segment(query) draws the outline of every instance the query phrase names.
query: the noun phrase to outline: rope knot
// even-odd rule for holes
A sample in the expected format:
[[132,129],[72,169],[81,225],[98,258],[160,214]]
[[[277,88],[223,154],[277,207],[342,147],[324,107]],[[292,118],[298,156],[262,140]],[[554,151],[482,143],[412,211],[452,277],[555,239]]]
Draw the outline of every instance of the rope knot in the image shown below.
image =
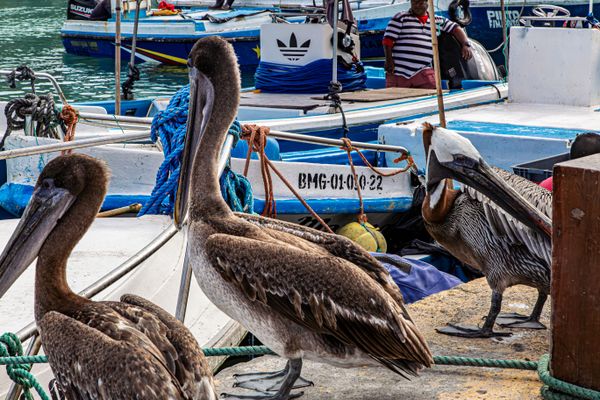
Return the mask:
[[[76,125],[78,121],[78,112],[70,105],[66,104],[59,115],[59,117],[64,123],[66,128],[64,137],[64,141],[67,142],[74,140],[75,132]],[[65,150],[60,153],[63,154],[70,154],[73,150]]]

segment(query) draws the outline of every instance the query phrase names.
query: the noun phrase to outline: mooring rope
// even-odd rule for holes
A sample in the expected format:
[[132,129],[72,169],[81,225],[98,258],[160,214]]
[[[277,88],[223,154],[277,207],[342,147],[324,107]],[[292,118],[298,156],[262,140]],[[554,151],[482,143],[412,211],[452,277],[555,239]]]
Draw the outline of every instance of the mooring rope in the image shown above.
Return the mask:
[[32,93],[35,94],[35,78],[36,80],[35,72],[31,68],[26,65],[21,65],[11,72],[6,78],[6,80],[10,88],[15,89],[16,87],[16,81],[30,80],[31,85]]
[[[7,373],[11,380],[23,388],[23,393],[22,398],[26,400],[33,400],[34,398],[31,392],[33,388],[43,400],[51,400],[38,382],[33,374],[31,374],[32,362],[40,362],[39,359],[31,359],[31,357],[23,357],[23,348],[18,336],[13,333],[4,333],[0,338],[0,360],[11,359],[17,359],[22,362],[13,362],[1,363],[6,366]],[[48,362],[45,356],[42,362]],[[23,360],[29,360],[25,363]]]
[[[478,367],[537,371],[539,378],[544,384],[540,391],[545,400],[574,400],[578,399],[595,400],[600,400],[600,392],[578,386],[552,377],[549,371],[549,354],[544,354],[538,362],[526,360],[481,358],[454,356],[434,356],[434,365],[445,366]],[[266,346],[238,346],[240,347],[202,348],[204,355],[208,357],[219,356],[245,356],[268,355],[278,355]],[[19,365],[27,365],[31,368],[32,363],[47,363],[47,356],[6,356],[0,357],[0,365],[14,366]],[[22,346],[15,334],[5,334],[1,337],[11,336],[11,346]],[[14,381],[20,384],[20,381]]]
[[4,112],[7,123],[7,127],[3,137],[0,141],[0,148],[2,148],[6,139],[12,131],[25,129],[25,119],[29,114],[33,123],[35,123],[35,136],[42,137],[59,138],[54,128],[58,125],[54,105],[55,105],[53,96],[49,94],[38,96],[29,92],[24,97],[11,100],[6,104]]

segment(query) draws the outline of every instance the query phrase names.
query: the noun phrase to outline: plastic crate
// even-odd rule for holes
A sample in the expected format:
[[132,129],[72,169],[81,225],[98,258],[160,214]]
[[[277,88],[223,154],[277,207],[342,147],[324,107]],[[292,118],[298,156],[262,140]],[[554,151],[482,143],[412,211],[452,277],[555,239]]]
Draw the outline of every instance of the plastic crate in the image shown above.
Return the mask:
[[553,166],[557,163],[569,160],[569,153],[565,153],[563,154],[557,155],[524,163],[516,165],[512,167],[515,174],[521,176],[534,182],[538,183],[547,178],[552,176]]

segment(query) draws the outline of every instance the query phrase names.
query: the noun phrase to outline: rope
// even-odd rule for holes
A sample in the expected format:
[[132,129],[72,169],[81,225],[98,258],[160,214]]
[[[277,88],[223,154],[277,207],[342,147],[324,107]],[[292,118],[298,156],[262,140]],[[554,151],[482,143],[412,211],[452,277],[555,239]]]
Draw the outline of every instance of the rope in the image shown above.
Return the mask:
[[265,151],[267,140],[267,136],[270,132],[270,128],[251,124],[246,124],[242,126],[242,133],[241,138],[248,141],[248,148],[243,175],[247,177],[251,155],[253,151],[258,153],[265,195],[265,205],[262,214],[263,216],[272,217],[276,217],[276,206],[273,191],[273,184],[271,175],[267,164],[268,160]]
[[[272,63],[261,61],[255,73],[255,87],[263,92],[282,93],[328,93],[331,77],[332,63],[332,59],[319,59],[303,66],[297,66]],[[361,90],[366,88],[366,76],[361,63],[353,64],[352,68],[346,69],[342,64],[338,65],[338,80],[345,91],[352,91]]]
[[126,81],[122,85],[122,98],[126,100],[133,100],[134,96],[133,95],[133,91],[134,83],[140,79],[140,72],[138,67],[130,62],[128,65],[128,76]]
[[[63,140],[64,142],[68,142],[73,140],[75,135],[75,130],[78,120],[78,114],[76,110],[71,106],[69,104],[65,104],[60,114],[59,113],[59,117],[64,123],[66,128],[65,133]],[[71,150],[63,150],[61,153],[62,155],[69,154],[73,151]]]
[[29,80],[31,85],[32,93],[35,94],[35,72],[31,68],[26,65],[21,65],[11,72],[6,78],[7,83],[11,89],[16,89],[16,80],[20,81]]
[[[157,171],[156,182],[149,199],[144,205],[138,214],[140,216],[147,214],[167,214],[172,215],[174,203],[177,191],[182,156],[187,128],[187,120],[189,108],[189,85],[186,85],[176,92],[171,99],[166,109],[157,113],[152,122],[151,131],[151,140],[155,143],[160,139],[165,159]],[[240,135],[241,127],[237,119],[231,126],[228,133],[234,135],[237,141]]]
[[254,202],[251,185],[248,179],[244,176],[236,173],[228,166],[226,166],[220,181],[222,196],[231,209],[236,212],[253,213],[254,207]]
[[23,353],[22,345],[17,335],[10,333],[4,333],[0,338],[0,358],[4,359],[8,358],[13,359],[21,359],[21,362],[5,363],[8,376],[17,384],[22,386],[23,390],[22,398],[28,400],[34,400],[31,389],[34,389],[43,400],[50,400],[45,392],[34,376],[30,372],[32,364],[28,362],[23,362],[23,359],[29,359],[29,357],[22,357]]
[[26,116],[30,115],[33,123],[35,123],[35,135],[39,137],[45,137],[58,138],[55,129],[57,122],[55,113],[53,96],[50,94],[39,96],[28,92],[23,98],[13,99],[6,104],[4,112],[6,117],[7,127],[4,135],[0,143],[0,149],[4,146],[5,139],[9,136],[12,131],[24,129]]
[[[368,222],[366,214],[364,212],[364,204],[360,186],[354,163],[352,157],[351,152],[356,151],[359,155],[366,166],[374,172],[381,176],[388,177],[396,175],[407,171],[416,165],[410,153],[403,154],[393,161],[396,163],[407,159],[407,166],[391,172],[384,172],[378,169],[371,164],[361,151],[353,146],[351,140],[346,137],[341,138],[344,144],[340,148],[347,152],[348,161],[351,168],[354,180],[354,184],[359,198],[360,210],[358,218],[359,223],[370,233],[372,234],[370,230],[364,225]],[[379,243],[375,237],[374,238],[379,247]]]
[[342,90],[343,86],[339,81],[332,81],[329,85],[329,92],[324,98],[332,101],[331,107],[335,110],[339,110],[342,118],[343,137],[347,138],[349,131],[346,118],[345,113],[342,106],[342,102],[339,94]]
[[[434,364],[442,366],[460,366],[511,369],[537,371],[539,378],[545,385],[541,390],[543,398],[549,400],[572,400],[577,399],[596,400],[600,399],[600,392],[574,385],[557,379],[551,376],[549,370],[549,356],[545,353],[538,362],[525,360],[480,358],[453,356],[434,356]],[[33,363],[47,363],[47,356],[22,356],[22,347],[17,336],[9,332],[0,337],[0,351],[3,355],[0,359],[0,365],[6,365],[11,368],[18,364],[26,373],[18,372],[17,380],[23,376],[35,380],[28,371]],[[264,355],[277,355],[266,346],[240,346],[238,347],[202,348],[204,355],[208,357],[217,356],[241,356]],[[37,388],[34,384],[28,387],[34,387],[43,399],[47,399],[41,388]]]
[[242,129],[242,138],[249,141],[248,150],[244,172],[246,176],[249,165],[250,156],[252,151],[258,151],[261,164],[261,171],[265,188],[265,209],[262,214],[268,216],[267,211],[275,214],[275,202],[272,187],[272,179],[269,171],[272,170],[311,214],[329,233],[334,233],[326,222],[317,214],[295,189],[292,184],[288,181],[268,158],[265,153],[266,139],[271,130],[267,127],[261,127],[254,125],[244,125]]

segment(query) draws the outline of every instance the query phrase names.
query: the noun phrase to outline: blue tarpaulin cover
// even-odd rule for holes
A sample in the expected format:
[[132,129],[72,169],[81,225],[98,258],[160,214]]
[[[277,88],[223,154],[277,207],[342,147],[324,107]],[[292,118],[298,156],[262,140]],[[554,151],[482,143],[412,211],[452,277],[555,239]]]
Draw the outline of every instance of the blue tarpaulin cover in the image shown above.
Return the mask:
[[419,260],[404,258],[397,255],[391,254],[371,253],[386,267],[393,279],[400,289],[406,303],[412,303],[433,294],[450,289],[462,283],[461,280],[454,276],[438,270],[433,266],[425,262]]

